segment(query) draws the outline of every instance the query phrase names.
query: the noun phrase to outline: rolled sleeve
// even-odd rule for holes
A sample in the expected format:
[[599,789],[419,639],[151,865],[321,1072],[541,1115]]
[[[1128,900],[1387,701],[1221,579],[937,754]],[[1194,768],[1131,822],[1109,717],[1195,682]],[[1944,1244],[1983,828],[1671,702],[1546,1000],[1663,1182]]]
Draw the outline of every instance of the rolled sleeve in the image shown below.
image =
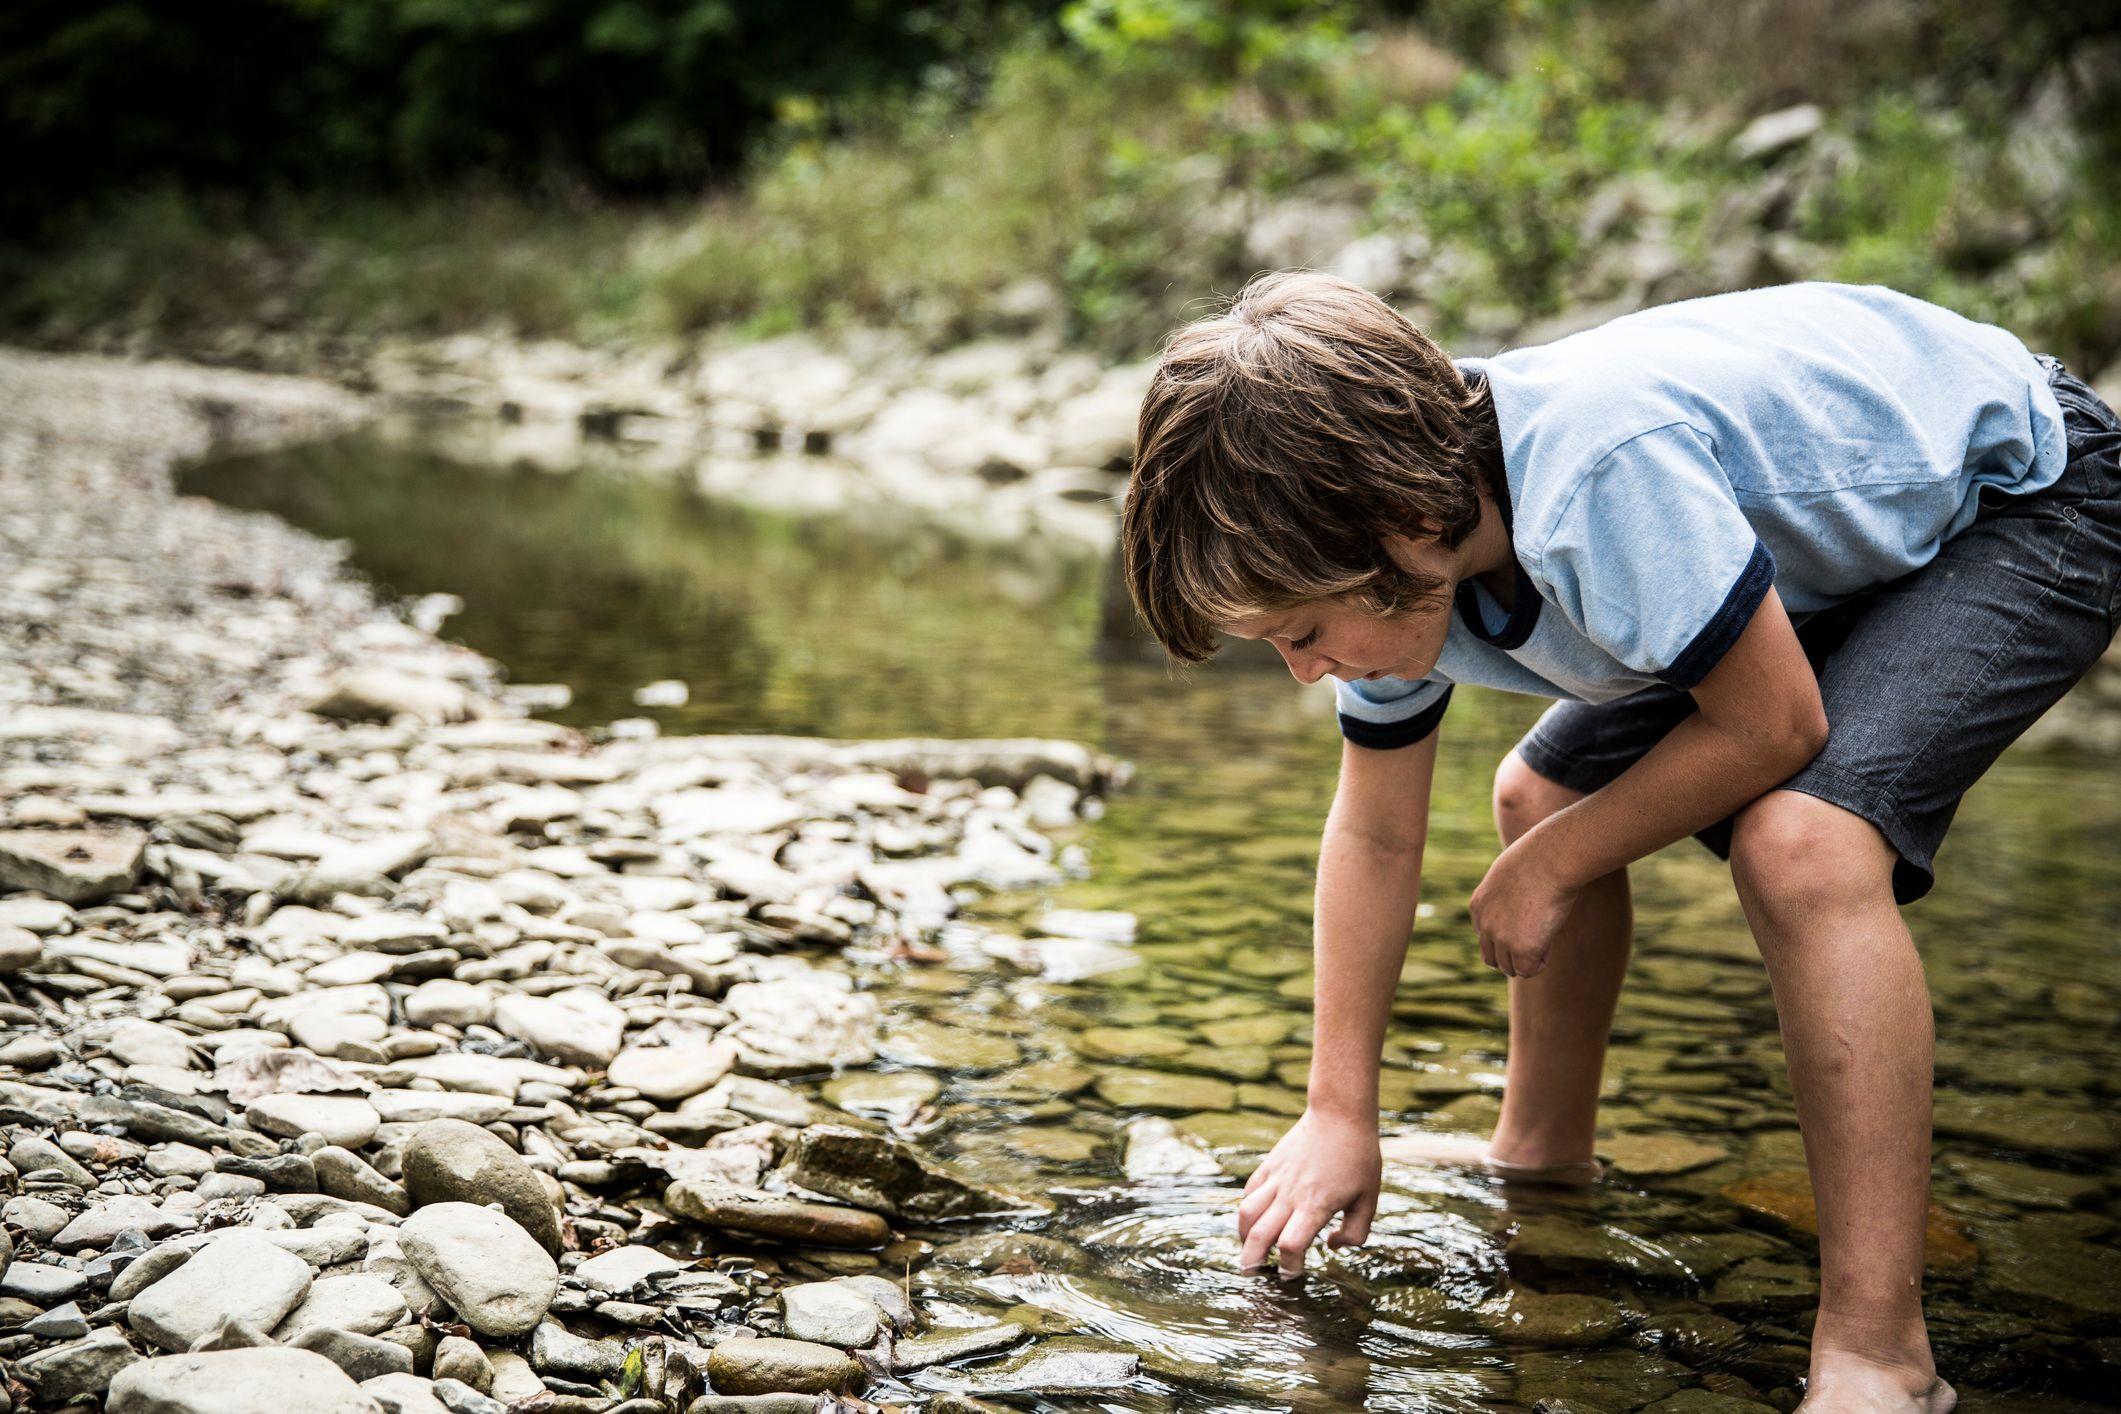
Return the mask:
[[1335,693],[1342,736],[1356,745],[1372,749],[1395,749],[1421,742],[1437,730],[1450,701],[1454,684],[1433,679],[1384,678],[1373,681],[1335,681]]
[[1773,585],[1776,563],[1745,515],[1709,443],[1691,426],[1673,423],[1636,436],[1601,459],[1572,494],[1542,548],[1539,572],[1562,612],[1584,635],[1625,666],[1684,690],[1697,686],[1737,641]]

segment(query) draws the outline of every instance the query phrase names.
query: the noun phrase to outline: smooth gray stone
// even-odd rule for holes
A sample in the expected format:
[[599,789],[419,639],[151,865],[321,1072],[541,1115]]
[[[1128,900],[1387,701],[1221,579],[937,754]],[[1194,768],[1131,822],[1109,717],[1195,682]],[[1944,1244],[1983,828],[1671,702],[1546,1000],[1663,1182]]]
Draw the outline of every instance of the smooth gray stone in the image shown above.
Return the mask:
[[317,1188],[327,1195],[382,1207],[401,1216],[409,1215],[413,1210],[412,1202],[404,1187],[386,1177],[350,1150],[336,1146],[324,1146],[310,1155]]
[[20,1360],[16,1370],[47,1405],[57,1405],[86,1394],[101,1395],[119,1371],[141,1359],[120,1331],[106,1325],[80,1340],[33,1354]]
[[383,1414],[380,1406],[328,1359],[311,1351],[270,1347],[167,1356],[139,1361],[120,1372],[112,1382],[106,1414]]
[[401,1162],[405,1188],[416,1207],[453,1201],[474,1204],[500,1203],[502,1210],[553,1255],[562,1250],[558,1216],[542,1182],[526,1161],[494,1133],[460,1119],[436,1119],[421,1124],[406,1145]]
[[437,1346],[432,1364],[433,1375],[436,1380],[452,1379],[463,1382],[482,1394],[491,1389],[494,1376],[493,1369],[484,1352],[476,1343],[462,1336],[443,1336]]
[[318,1327],[305,1331],[291,1343],[296,1347],[322,1354],[357,1382],[395,1373],[411,1374],[414,1366],[412,1351],[405,1346],[369,1335],[328,1327]]
[[508,1406],[454,1378],[439,1378],[434,1382],[433,1394],[453,1414],[509,1414]]
[[231,1316],[270,1331],[306,1296],[312,1281],[310,1269],[301,1259],[253,1233],[235,1232],[206,1244],[192,1259],[139,1294],[131,1302],[127,1318],[133,1329],[164,1349],[189,1350],[194,1342]]
[[534,1330],[552,1304],[558,1288],[558,1266],[544,1248],[519,1225],[498,1211],[461,1202],[447,1202],[419,1208],[400,1228],[401,1248],[416,1270],[471,1328],[487,1335],[509,1340]]
[[50,1264],[16,1261],[9,1265],[4,1275],[0,1275],[0,1296],[18,1297],[45,1308],[75,1297],[87,1289],[87,1279],[83,1272]]

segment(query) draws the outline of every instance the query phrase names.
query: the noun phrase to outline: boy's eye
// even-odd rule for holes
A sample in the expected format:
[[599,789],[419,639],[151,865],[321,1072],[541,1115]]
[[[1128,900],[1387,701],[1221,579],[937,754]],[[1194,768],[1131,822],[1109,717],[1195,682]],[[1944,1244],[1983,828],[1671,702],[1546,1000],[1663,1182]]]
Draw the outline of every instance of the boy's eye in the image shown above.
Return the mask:
[[1301,639],[1292,641],[1291,645],[1292,651],[1307,648],[1315,642],[1318,636],[1318,630],[1314,628]]

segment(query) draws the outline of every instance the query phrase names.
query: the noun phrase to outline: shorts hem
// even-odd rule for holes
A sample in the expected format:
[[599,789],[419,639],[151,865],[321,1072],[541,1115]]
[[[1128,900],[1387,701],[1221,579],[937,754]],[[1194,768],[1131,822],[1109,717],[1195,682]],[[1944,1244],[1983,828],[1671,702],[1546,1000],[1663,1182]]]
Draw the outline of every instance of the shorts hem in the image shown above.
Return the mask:
[[1908,821],[1890,790],[1827,763],[1813,762],[1776,789],[1790,790],[1819,799],[1859,817],[1877,829],[1897,854],[1891,880],[1896,904],[1904,905],[1914,902],[1928,893],[1935,883],[1933,848]]

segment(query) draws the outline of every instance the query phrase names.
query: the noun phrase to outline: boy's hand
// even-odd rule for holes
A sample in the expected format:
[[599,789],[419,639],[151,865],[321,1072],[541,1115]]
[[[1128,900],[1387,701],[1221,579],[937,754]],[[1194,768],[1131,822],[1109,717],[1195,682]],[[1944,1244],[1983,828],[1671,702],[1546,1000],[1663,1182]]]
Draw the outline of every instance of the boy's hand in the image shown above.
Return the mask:
[[1483,961],[1510,977],[1530,978],[1542,971],[1565,919],[1578,898],[1580,887],[1564,880],[1536,848],[1527,848],[1537,835],[1536,830],[1501,852],[1468,903],[1472,920],[1479,937]]
[[1271,1247],[1283,1276],[1301,1273],[1306,1253],[1317,1234],[1338,1213],[1343,1219],[1328,1241],[1334,1246],[1358,1245],[1366,1239],[1378,1202],[1382,1168],[1376,1122],[1311,1109],[1277,1143],[1248,1181],[1239,1209],[1240,1270],[1264,1266]]

